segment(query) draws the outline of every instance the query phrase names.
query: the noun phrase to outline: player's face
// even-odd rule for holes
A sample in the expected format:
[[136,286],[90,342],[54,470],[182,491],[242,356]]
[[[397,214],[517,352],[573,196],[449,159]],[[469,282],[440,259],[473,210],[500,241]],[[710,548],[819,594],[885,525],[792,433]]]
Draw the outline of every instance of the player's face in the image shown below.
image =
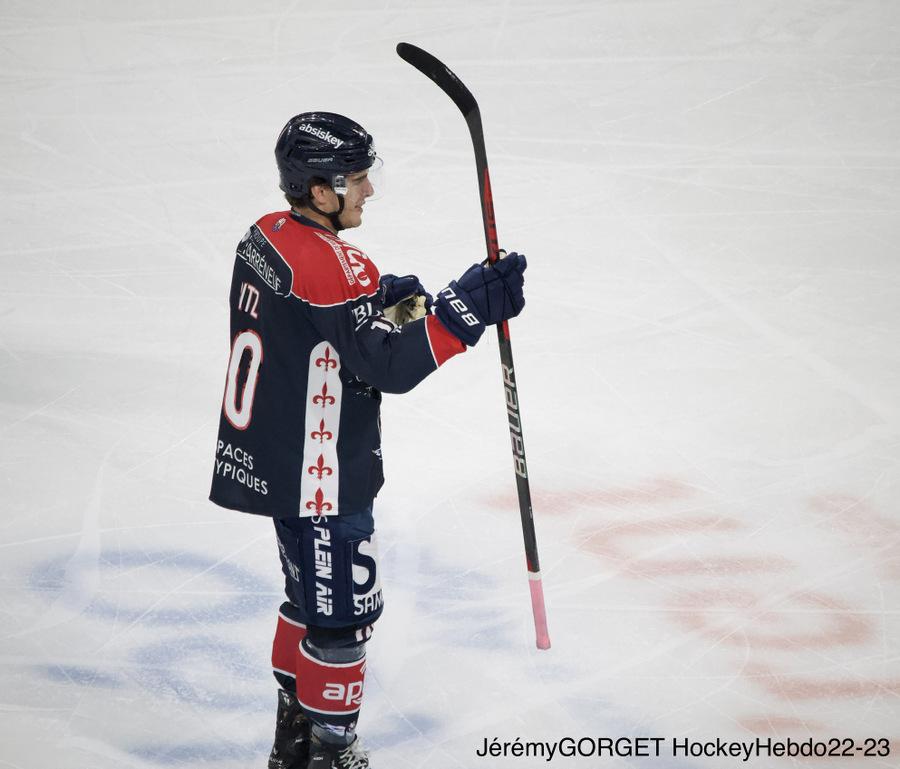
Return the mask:
[[346,176],[347,191],[344,195],[344,209],[340,216],[341,223],[347,228],[358,227],[361,223],[363,208],[366,200],[373,195],[374,189],[368,177],[370,173],[366,170]]

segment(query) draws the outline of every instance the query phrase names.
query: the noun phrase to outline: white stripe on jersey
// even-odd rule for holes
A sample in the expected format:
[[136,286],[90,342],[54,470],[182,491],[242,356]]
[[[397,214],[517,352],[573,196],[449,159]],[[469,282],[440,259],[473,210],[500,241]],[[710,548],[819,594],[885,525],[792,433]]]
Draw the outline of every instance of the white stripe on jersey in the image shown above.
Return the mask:
[[340,358],[329,342],[322,341],[312,349],[309,360],[308,379],[305,407],[305,435],[301,471],[301,488],[300,517],[338,515],[339,469],[337,447],[342,395],[342,384],[339,376],[340,368]]

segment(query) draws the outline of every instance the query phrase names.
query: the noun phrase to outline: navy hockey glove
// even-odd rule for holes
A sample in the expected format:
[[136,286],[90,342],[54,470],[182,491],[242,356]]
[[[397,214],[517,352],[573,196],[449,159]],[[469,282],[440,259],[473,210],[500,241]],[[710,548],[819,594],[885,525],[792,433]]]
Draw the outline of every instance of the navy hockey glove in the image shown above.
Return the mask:
[[513,252],[491,266],[473,265],[456,281],[452,281],[448,287],[439,292],[434,307],[434,312],[443,324],[468,347],[477,343],[487,325],[493,325],[519,314],[525,303],[523,292],[524,272],[528,265],[525,256]]
[[433,303],[433,298],[423,287],[417,276],[409,275],[399,277],[391,274],[381,275],[379,282],[383,306],[387,308],[397,304],[402,301],[417,296],[424,296],[426,310],[430,310]]
[[387,274],[380,277],[380,289],[381,297],[384,307],[384,315],[387,319],[400,326],[429,314],[433,301],[432,296],[426,291],[417,277],[413,275],[398,277],[391,274]]

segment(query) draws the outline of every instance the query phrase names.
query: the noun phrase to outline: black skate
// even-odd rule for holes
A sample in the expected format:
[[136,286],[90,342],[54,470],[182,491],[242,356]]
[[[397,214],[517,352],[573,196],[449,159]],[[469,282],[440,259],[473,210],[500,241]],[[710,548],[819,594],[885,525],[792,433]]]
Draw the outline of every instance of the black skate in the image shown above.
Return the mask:
[[360,741],[357,736],[348,746],[332,745],[322,742],[313,737],[310,743],[310,757],[306,769],[370,769],[368,754],[362,747]]
[[268,762],[268,769],[306,769],[309,759],[310,733],[310,724],[293,694],[282,689],[279,693],[275,738]]

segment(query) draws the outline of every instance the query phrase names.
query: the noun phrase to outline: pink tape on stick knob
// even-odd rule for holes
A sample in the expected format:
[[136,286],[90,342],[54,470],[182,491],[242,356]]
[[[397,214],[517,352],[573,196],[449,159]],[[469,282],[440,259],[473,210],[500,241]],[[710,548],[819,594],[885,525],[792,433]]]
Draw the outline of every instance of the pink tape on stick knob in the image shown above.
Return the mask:
[[529,580],[536,635],[536,644],[538,649],[545,650],[549,649],[551,645],[548,630],[545,604],[541,578],[540,573],[529,573]]

